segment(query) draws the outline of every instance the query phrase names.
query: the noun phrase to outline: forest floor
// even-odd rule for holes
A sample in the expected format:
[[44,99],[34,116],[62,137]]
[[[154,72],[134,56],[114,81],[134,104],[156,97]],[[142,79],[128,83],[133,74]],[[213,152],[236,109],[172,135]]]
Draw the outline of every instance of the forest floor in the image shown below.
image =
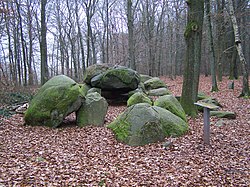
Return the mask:
[[[70,117],[65,120],[65,125],[59,128],[53,129],[45,127],[38,127],[24,126],[23,115],[14,115],[9,118],[0,118],[0,186],[250,186],[250,99],[238,98],[241,91],[242,79],[235,81],[234,90],[228,88],[229,81],[225,76],[219,84],[220,91],[211,93],[211,78],[202,76],[200,80],[200,86],[199,90],[217,99],[223,107],[222,110],[235,112],[237,115],[236,119],[221,119],[211,116],[211,145],[205,145],[202,138],[203,134],[203,118],[201,112],[196,119],[189,119],[190,129],[186,135],[171,140],[173,144],[169,149],[164,149],[161,142],[139,147],[131,147],[116,141],[112,132],[105,127],[94,127],[80,128],[75,125],[74,119]],[[166,83],[174,95],[181,95],[182,78],[178,77],[174,80],[165,77],[161,77]],[[106,119],[106,125],[127,107],[124,106],[110,106]]]

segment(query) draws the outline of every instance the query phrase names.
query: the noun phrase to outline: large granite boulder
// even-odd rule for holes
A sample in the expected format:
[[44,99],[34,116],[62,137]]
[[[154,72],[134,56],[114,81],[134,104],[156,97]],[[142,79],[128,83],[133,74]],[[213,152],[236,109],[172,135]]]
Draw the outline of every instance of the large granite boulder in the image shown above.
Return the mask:
[[166,96],[162,96],[155,100],[154,105],[165,109],[168,110],[177,116],[178,116],[185,121],[187,121],[186,115],[184,110],[178,100],[172,95],[164,95]]
[[78,126],[82,127],[90,125],[97,126],[103,126],[104,124],[105,116],[107,112],[108,108],[108,104],[106,100],[100,94],[96,92],[92,92],[94,93],[88,93],[85,98],[86,98],[79,110],[78,110],[76,114],[77,122]]
[[91,79],[91,86],[94,87],[100,88],[105,91],[115,91],[115,90],[123,92],[128,92],[137,88],[139,83],[140,83],[140,75],[135,71],[129,68],[128,68],[121,66],[115,66],[114,68],[110,69],[109,69],[103,73],[100,74],[96,76]]
[[63,120],[69,114],[78,110],[82,104],[85,95],[87,91],[87,87],[85,85],[77,84],[75,81],[68,77],[63,75],[59,75],[54,77],[48,81],[40,88],[38,92],[31,101],[29,107],[25,113],[24,120],[27,125],[42,125],[52,127],[57,127]]
[[149,75],[141,74],[140,74],[140,78],[142,83],[146,82],[148,80],[154,78],[150,76]]
[[150,96],[157,96],[170,95],[171,94],[170,90],[166,89],[168,88],[163,87],[161,88],[154,89],[147,91],[147,94]]
[[107,71],[108,69],[112,69],[111,68],[108,64],[96,64],[92,65],[86,68],[86,69],[84,73],[84,79],[83,77],[84,82],[90,85],[91,81],[92,78]]
[[149,97],[147,97],[147,95],[141,92],[136,92],[138,93],[135,93],[131,96],[129,98],[127,102],[127,106],[129,107],[135,104],[142,103],[147,103],[151,105],[153,104],[153,103]]
[[154,77],[144,82],[145,89],[148,90],[156,89],[161,88],[165,88],[167,87],[165,83],[159,78],[158,77]]
[[226,111],[210,111],[210,114],[211,116],[215,116],[219,118],[236,119],[236,114],[234,112]]
[[145,103],[140,103],[132,106],[126,109],[123,113],[118,116],[116,120],[115,120],[107,126],[109,128],[113,131],[118,141],[119,141],[132,146],[137,146],[152,143],[159,141],[163,141],[165,137],[171,136],[180,136],[184,134],[188,129],[187,123],[177,116],[165,109]]

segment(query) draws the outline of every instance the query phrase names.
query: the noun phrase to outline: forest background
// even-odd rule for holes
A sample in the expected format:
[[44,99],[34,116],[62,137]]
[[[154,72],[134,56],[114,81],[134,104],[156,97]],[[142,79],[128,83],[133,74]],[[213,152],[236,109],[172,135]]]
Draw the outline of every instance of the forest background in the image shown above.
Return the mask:
[[[182,0],[138,0],[134,1],[100,0],[15,0],[9,1],[1,0],[0,5],[0,58],[0,86],[6,86],[10,85],[17,86],[37,85],[51,77],[58,74],[65,74],[77,81],[82,81],[85,68],[95,63],[106,63],[124,65],[132,68],[143,74],[154,76],[168,75],[171,79],[183,74],[186,46],[184,34],[187,23],[187,3]],[[232,79],[237,78],[242,72],[235,44],[233,28],[228,11],[228,2],[224,0],[213,1],[209,2],[212,31],[212,38],[215,51],[215,68],[218,80],[222,80],[224,74]],[[234,0],[235,15],[238,23],[243,51],[249,70],[250,48],[249,36],[250,26],[250,5],[248,0]],[[211,50],[209,44],[209,33],[208,14],[204,14],[202,38],[201,74],[210,75]]]

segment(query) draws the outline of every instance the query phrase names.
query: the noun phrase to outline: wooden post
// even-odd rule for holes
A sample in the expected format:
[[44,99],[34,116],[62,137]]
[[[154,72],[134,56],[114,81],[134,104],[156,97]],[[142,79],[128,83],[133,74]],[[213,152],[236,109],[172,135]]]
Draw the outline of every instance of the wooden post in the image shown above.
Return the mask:
[[204,140],[205,144],[211,145],[210,144],[210,109],[205,107],[203,109],[204,128]]
[[218,109],[219,107],[215,105],[207,103],[202,102],[198,102],[193,104],[195,104],[195,105],[203,107],[203,112],[204,126],[203,130],[204,138],[203,136],[204,142],[205,144],[210,145],[210,110],[213,109]]

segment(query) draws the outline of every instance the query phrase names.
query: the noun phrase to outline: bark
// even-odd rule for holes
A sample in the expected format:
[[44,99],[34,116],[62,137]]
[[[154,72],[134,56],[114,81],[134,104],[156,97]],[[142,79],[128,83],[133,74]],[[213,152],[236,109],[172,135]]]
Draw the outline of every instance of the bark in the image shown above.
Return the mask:
[[211,91],[218,91],[218,89],[216,77],[216,72],[215,55],[214,47],[213,36],[212,29],[211,18],[210,13],[211,15],[210,6],[210,0],[205,0],[206,12],[207,19],[208,23],[208,34],[209,40],[210,56],[210,63],[211,73],[212,83],[212,87]]
[[15,3],[16,3],[18,16],[19,22],[20,35],[21,39],[22,53],[22,60],[24,67],[24,86],[27,86],[27,68],[26,53],[26,46],[24,38],[23,30],[22,21],[23,23],[21,14],[20,9],[20,5],[18,1],[16,0]]
[[233,49],[233,51],[232,58],[230,62],[230,73],[229,78],[230,80],[237,79],[238,79],[238,73],[237,58],[237,50],[235,46]]
[[81,57],[82,57],[81,60],[83,72],[84,72],[86,68],[85,61],[85,55],[84,51],[83,38],[80,26],[79,19],[78,11],[79,11],[78,7],[78,3],[77,0],[75,0],[76,8],[75,12],[76,16],[76,20],[78,32],[80,45]]
[[241,65],[242,65],[243,79],[243,84],[242,91],[240,96],[250,96],[249,84],[248,77],[248,70],[246,60],[243,53],[242,44],[240,38],[239,30],[236,18],[234,11],[233,4],[232,0],[230,0],[228,1],[229,9],[229,14],[233,25],[235,41],[235,45],[237,50]]
[[32,64],[33,48],[33,40],[32,23],[32,16],[31,9],[30,5],[31,6],[28,2],[27,0],[28,14],[28,27],[29,43],[29,54],[27,63],[28,67],[28,83],[29,85],[33,85],[34,83],[34,77],[33,73]]
[[193,103],[197,101],[197,99],[199,80],[200,67],[201,53],[202,29],[204,12],[204,0],[189,0],[185,2],[187,2],[188,6],[188,17],[186,29],[184,34],[186,41],[187,46],[186,53],[186,57],[184,65],[184,77],[182,89],[181,102],[183,108],[187,114],[193,117],[197,115],[197,110]]
[[[17,81],[16,68],[14,63],[14,59],[12,47],[12,43],[10,30],[9,26],[10,27],[9,19],[7,18],[7,14],[4,14],[4,18],[6,23],[6,32],[8,39],[8,43],[9,59],[10,75],[10,80],[16,87]],[[7,2],[7,10],[9,9],[8,4]],[[6,8],[4,7],[3,7],[4,9]]]
[[136,70],[135,53],[134,29],[134,15],[135,9],[139,1],[137,0],[135,6],[133,6],[133,1],[131,0],[127,0],[127,18],[128,36],[128,63],[130,68]]
[[46,8],[47,0],[41,0],[41,40],[40,44],[41,62],[41,83],[42,85],[48,80],[49,76],[48,72],[47,55],[47,44],[46,35],[47,31],[46,18]]
[[96,5],[98,2],[98,0],[95,0],[91,1],[91,0],[87,2],[84,2],[86,14],[87,24],[87,37],[86,41],[87,45],[87,57],[86,62],[87,60],[87,66],[98,63],[97,62],[96,53],[95,51],[94,38],[91,23],[93,15],[94,17]]
[[217,49],[218,53],[217,57],[217,61],[218,69],[217,67],[218,73],[218,80],[221,81],[222,81],[222,70],[223,72],[222,65],[224,61],[225,57],[225,56],[223,52],[225,47],[225,31],[224,14],[225,0],[219,0],[217,1],[218,11],[217,30],[217,36],[218,34],[217,43],[218,43],[217,46],[218,46]]

